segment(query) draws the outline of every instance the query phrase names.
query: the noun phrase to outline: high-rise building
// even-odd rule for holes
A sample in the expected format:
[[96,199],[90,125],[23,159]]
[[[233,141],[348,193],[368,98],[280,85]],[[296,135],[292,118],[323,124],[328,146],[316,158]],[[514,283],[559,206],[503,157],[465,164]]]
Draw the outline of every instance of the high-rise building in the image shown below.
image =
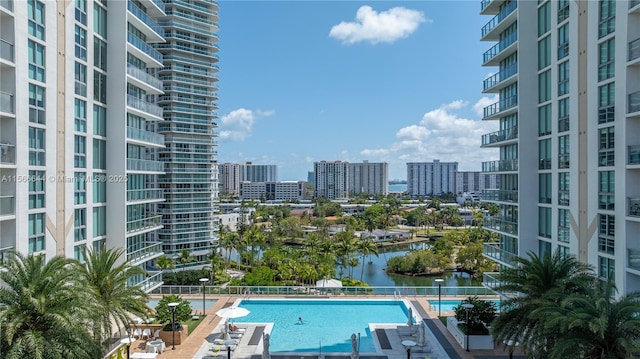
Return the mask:
[[237,163],[224,163],[218,165],[220,173],[219,189],[221,194],[232,196],[238,196],[239,192],[240,180],[240,165]]
[[348,162],[336,161],[332,162],[324,161],[314,163],[314,198],[322,197],[329,199],[344,199],[348,198]]
[[[512,1],[486,0],[481,2],[481,14],[493,16],[481,30],[481,40],[492,42],[481,60],[495,74],[484,80],[484,93],[496,94],[499,101],[484,108],[484,120],[497,120],[500,130],[482,136],[482,147],[499,148],[500,160],[483,163],[483,172],[499,174],[500,189],[484,191],[483,199],[499,206],[499,214],[485,219],[484,227],[499,234],[499,243],[486,243],[484,254],[504,267],[512,267],[515,256],[526,257],[528,252],[544,255],[557,250],[592,265],[602,279],[613,278],[620,294],[640,290],[640,185],[640,66],[640,3],[636,1],[601,0],[597,1]],[[495,275],[488,273],[484,277],[485,285],[491,287],[498,283]]]
[[374,195],[388,195],[388,163],[370,163],[367,161],[363,161],[363,163],[349,163],[348,168],[348,188],[349,194],[357,195],[363,193]]
[[277,165],[266,165],[252,164],[251,162],[247,162],[240,165],[240,181],[263,182],[277,182]]
[[448,193],[454,193],[455,189],[455,177],[454,173],[458,170],[458,162],[441,162],[435,159],[433,162],[407,163],[407,194],[414,197],[423,196],[438,195]]
[[[185,235],[174,223],[191,223],[193,212],[204,213],[215,197],[212,181],[212,128],[211,85],[203,85],[196,99],[176,90],[195,89],[195,80],[188,77],[215,38],[216,1],[166,2],[157,0],[95,1],[77,1],[2,0],[0,4],[0,222],[0,256],[9,249],[28,254],[42,254],[49,258],[57,255],[81,259],[85,248],[126,248],[126,259],[148,272],[129,281],[148,290],[162,284],[162,275],[154,266],[155,259],[164,254],[161,238],[169,230]],[[209,154],[194,161],[208,168],[206,177],[193,182],[205,183],[207,207],[194,209],[195,191],[188,180],[175,183],[174,173],[190,172],[195,167],[179,155],[191,156],[191,152]],[[203,126],[172,122],[181,110]],[[187,230],[190,243],[201,228],[212,228],[208,221]],[[207,104],[197,110],[208,114],[202,118],[192,117],[188,110],[202,102]],[[205,144],[201,148],[176,138],[187,132],[193,142]],[[189,198],[180,198],[187,206],[175,206],[177,193],[188,194]],[[207,84],[211,82],[214,60],[207,64]],[[177,214],[173,217],[162,217],[168,208]],[[198,38],[198,28],[209,37]],[[199,26],[202,21],[209,22],[205,30]],[[177,157],[165,157],[173,149]],[[194,54],[182,53],[188,47]]]
[[255,200],[266,201],[270,200],[283,201],[303,200],[306,199],[306,182],[302,181],[259,182],[256,182],[242,181],[240,185],[239,200]]
[[189,249],[194,260],[188,266],[205,265],[217,239],[217,227],[214,216],[215,204],[218,199],[218,180],[214,163],[216,155],[215,146],[217,109],[218,35],[218,3],[212,0],[187,1],[166,1],[166,15],[158,22],[163,28],[166,42],[154,46],[163,56],[163,65],[158,74],[163,83],[164,95],[159,96],[158,103],[163,109],[164,121],[160,123],[158,129],[165,139],[165,147],[160,150],[160,158],[165,164],[165,174],[160,176],[160,186],[164,191],[166,201],[159,205],[164,227],[158,234],[164,251],[168,256],[178,255],[182,249]]
[[497,174],[488,173],[484,173],[477,171],[455,171],[455,194],[480,192],[486,189],[494,189],[499,188],[499,178]]

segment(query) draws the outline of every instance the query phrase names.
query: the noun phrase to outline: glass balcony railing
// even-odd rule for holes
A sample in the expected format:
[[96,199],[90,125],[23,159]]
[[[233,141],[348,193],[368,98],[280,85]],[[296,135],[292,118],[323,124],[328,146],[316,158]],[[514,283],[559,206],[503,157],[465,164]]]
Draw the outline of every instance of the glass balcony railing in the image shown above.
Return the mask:
[[0,39],[0,58],[7,61],[14,62],[14,45],[6,40]]
[[487,272],[483,273],[483,285],[484,285],[489,288],[494,289],[498,288],[502,283],[499,279],[499,272]]
[[164,43],[166,44],[158,44],[155,48],[159,49],[163,49],[178,50],[187,52],[193,54],[199,54],[205,56],[213,57],[216,53],[204,50],[200,50],[192,47],[176,44],[168,43]]
[[486,256],[501,262],[506,263],[512,266],[515,262],[514,261],[518,256],[516,254],[500,249],[500,243],[497,242],[493,243],[483,243],[483,254]]
[[518,104],[518,95],[513,95],[513,96],[503,99],[495,103],[488,106],[483,109],[484,114],[484,118],[491,117],[499,113],[514,107]]
[[514,235],[518,235],[518,223],[514,221],[502,219],[498,217],[486,217],[483,221],[483,225],[485,228]]
[[9,247],[0,248],[0,263],[7,263],[9,259],[9,256],[11,256],[14,250],[14,247],[12,246],[7,246]]
[[159,161],[136,159],[127,158],[127,171],[139,171],[160,172],[164,172],[164,162]]
[[152,258],[157,256],[162,255],[163,251],[162,250],[162,242],[153,242],[151,243],[146,243],[146,246],[138,250],[131,252],[127,252],[126,256],[128,260],[134,262],[138,262],[147,258]]
[[0,0],[0,7],[2,7],[12,12],[13,12],[13,0]]
[[628,212],[629,216],[634,217],[640,217],[640,198],[628,198]]
[[483,63],[487,63],[505,49],[517,41],[517,33],[514,32],[508,35],[487,51],[483,55]]
[[493,132],[482,136],[482,145],[485,146],[494,144],[510,140],[517,139],[518,135],[518,126],[513,126],[503,130]]
[[157,34],[162,36],[164,32],[163,28],[154,20],[141,9],[137,6],[130,0],[127,0],[127,9]]
[[145,71],[133,65],[129,64],[127,66],[127,74],[161,91],[163,85],[162,81],[150,74]]
[[494,161],[482,162],[482,172],[495,172],[514,171],[518,171],[518,159],[511,159],[509,160],[500,160]]
[[628,249],[628,267],[640,271],[640,250],[632,249]]
[[518,190],[511,190],[489,189],[483,189],[481,195],[481,200],[492,201],[508,202],[517,203],[518,201]]
[[138,231],[161,226],[162,224],[162,215],[158,215],[133,221],[129,221],[126,223],[127,233]]
[[127,190],[127,201],[155,200],[164,199],[164,189],[146,188],[148,189],[131,190]]
[[216,13],[215,9],[205,6],[200,5],[193,2],[188,2],[180,0],[166,0],[164,1],[168,4],[178,4],[189,8],[190,9],[196,10],[209,14],[214,14]]
[[162,273],[163,275],[163,273],[164,272],[160,271],[154,274],[150,273],[149,274],[151,275],[142,281],[136,284],[144,291],[147,292],[163,284]]
[[15,145],[11,144],[0,143],[0,163],[5,164],[16,164],[15,147]]
[[518,66],[517,62],[507,66],[497,73],[491,76],[483,81],[483,89],[486,90],[495,86],[499,83],[512,76],[517,74]]
[[164,146],[164,136],[153,132],[127,126],[127,139],[137,140]]
[[15,196],[0,196],[0,216],[8,216],[15,215]]
[[631,61],[636,59],[640,57],[640,38],[633,41],[629,42],[628,47],[628,61]]
[[483,37],[493,30],[496,26],[517,8],[517,1],[512,1],[505,7],[485,25],[482,29],[482,37]]
[[0,112],[10,113],[11,114],[15,114],[14,101],[14,95],[10,93],[0,91]]
[[635,92],[628,95],[628,113],[632,113],[640,111],[640,91],[636,92]]
[[131,107],[158,117],[163,117],[163,112],[162,108],[156,105],[131,95],[127,95],[127,105]]
[[133,34],[133,33],[129,32],[127,34],[127,41],[140,50],[152,58],[157,62],[162,63],[163,59],[162,54],[156,50],[144,41]]
[[628,146],[628,165],[640,165],[640,145],[635,145],[633,146]]
[[639,4],[640,4],[640,0],[630,0],[629,3],[629,7],[630,9],[634,7]]

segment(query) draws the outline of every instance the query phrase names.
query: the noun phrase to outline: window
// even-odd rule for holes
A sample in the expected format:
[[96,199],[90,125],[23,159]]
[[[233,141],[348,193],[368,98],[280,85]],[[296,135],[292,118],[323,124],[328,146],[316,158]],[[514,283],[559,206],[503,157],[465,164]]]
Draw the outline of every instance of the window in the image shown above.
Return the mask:
[[616,0],[600,0],[599,5],[599,37],[607,36],[606,35],[615,31],[615,16]]
[[45,80],[45,69],[44,65],[45,61],[45,46],[32,40],[28,40],[28,51],[29,73],[29,78],[37,81],[44,82]]
[[569,85],[570,87],[569,81],[570,73],[569,62],[568,60],[558,65],[558,96],[566,95],[569,91]]
[[86,168],[86,139],[84,136],[74,135],[74,168]]
[[563,258],[567,258],[571,255],[569,247],[561,245],[558,245],[558,251],[561,257]]
[[94,105],[93,117],[94,119],[94,135],[106,136],[106,108],[98,105]]
[[551,140],[549,139],[539,140],[539,170],[551,169]]
[[543,240],[538,240],[539,246],[539,256],[540,258],[544,258],[546,256],[551,256],[551,243],[548,242]]
[[75,121],[74,125],[75,131],[80,132],[86,132],[86,101],[76,98],[74,101],[74,105]]
[[551,82],[550,71],[548,70],[538,75],[538,88],[539,96],[538,103],[542,103],[550,100],[551,94]]
[[45,39],[45,4],[39,1],[33,0],[28,0],[27,3],[28,16],[29,20],[28,25],[29,35],[30,35],[44,41]]
[[78,62],[75,62],[75,94],[81,96],[86,97],[86,87],[87,89],[86,80],[86,74],[87,70],[86,66]]
[[599,124],[606,123],[614,121],[615,109],[615,82],[610,83],[606,84],[599,87]]
[[558,3],[558,24],[560,23],[569,17],[569,0],[559,0]]
[[561,169],[570,168],[570,141],[569,135],[558,136],[558,168]]
[[80,25],[75,25],[75,57],[86,61],[87,55],[87,47],[86,30],[79,26]]
[[45,171],[36,171],[30,170],[29,173],[28,184],[29,182],[29,209],[45,208]]
[[94,181],[93,188],[93,203],[102,203],[107,202],[106,197],[107,199],[107,190],[106,181]]
[[615,171],[599,171],[599,209],[608,210],[615,210]]
[[605,280],[610,279],[615,280],[615,260],[609,258],[598,256],[599,260],[598,271],[600,277]]
[[107,43],[97,37],[94,37],[94,66],[95,66],[105,71],[107,70]]
[[568,206],[570,203],[570,172],[558,172],[558,180],[559,184],[558,191],[558,205]]
[[558,30],[558,52],[557,56],[558,60],[562,59],[569,55],[569,23],[562,25]]
[[540,237],[551,238],[551,208],[543,207],[538,207],[538,212],[539,220],[538,218],[539,229],[538,227],[539,232],[538,234]]
[[29,83],[29,121],[35,123],[41,124],[45,124],[46,117],[45,116],[45,102],[46,88],[33,84]]
[[565,209],[558,209],[558,242],[569,243],[570,241],[570,217],[569,210]]
[[551,197],[552,190],[551,181],[551,173],[544,173],[539,175],[539,203],[550,204],[552,200]]
[[106,141],[93,138],[93,169],[106,169]]
[[75,0],[75,20],[84,25],[88,24],[86,19],[87,17],[86,10],[86,0]]
[[93,237],[105,236],[107,232],[106,229],[106,207],[93,207]]
[[29,127],[29,165],[38,166],[45,166],[45,130],[41,128]]
[[598,130],[599,136],[599,166],[615,166],[615,126],[610,127],[602,128]]
[[538,8],[538,37],[544,34],[550,30],[551,17],[550,14],[550,2],[548,2]]
[[614,77],[615,73],[615,66],[614,62],[615,58],[615,38],[612,38],[599,44],[599,61],[598,80],[601,81]]
[[107,98],[106,99],[107,93],[107,79],[105,74],[99,72],[94,70],[94,100],[99,101],[106,104]]
[[80,263],[84,263],[85,262],[84,255],[86,249],[86,245],[85,244],[82,244],[74,246],[74,259],[80,262]]
[[30,253],[39,252],[45,250],[45,236],[44,213],[37,213],[33,214],[29,214],[28,219],[29,245],[28,252]]
[[94,32],[98,34],[105,39],[107,38],[107,10],[95,3],[94,4]]
[[569,98],[564,98],[558,101],[558,132],[564,132],[570,130],[569,117],[570,111],[569,102]]
[[551,135],[551,104],[542,106],[538,107],[538,127],[539,131],[538,135],[540,136]]
[[598,247],[598,251],[604,253],[615,255],[615,216],[611,215],[606,215],[600,214],[599,217]]
[[84,172],[74,172],[74,204],[77,205],[82,204],[86,204],[86,176]]
[[87,239],[86,234],[86,208],[74,209],[74,242],[83,241]]

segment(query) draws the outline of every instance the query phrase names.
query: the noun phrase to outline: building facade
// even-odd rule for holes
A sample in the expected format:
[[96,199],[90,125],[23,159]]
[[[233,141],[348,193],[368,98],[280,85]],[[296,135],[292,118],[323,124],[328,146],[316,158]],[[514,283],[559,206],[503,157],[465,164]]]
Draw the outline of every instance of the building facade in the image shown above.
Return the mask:
[[347,199],[349,194],[348,175],[349,162],[336,161],[323,161],[314,163],[314,198],[322,197],[329,199]]
[[370,163],[367,161],[363,161],[363,163],[349,163],[348,168],[348,190],[350,195],[368,194],[375,195],[388,195],[388,163]]
[[458,162],[441,162],[435,159],[433,162],[407,163],[407,194],[414,197],[423,196],[438,195],[446,193],[454,193],[455,189],[455,173],[458,167]]
[[219,188],[220,194],[236,197],[239,194],[240,178],[240,165],[237,163],[223,163],[218,165],[219,170],[220,174]]
[[266,165],[252,164],[251,162],[247,162],[240,165],[240,181],[263,182],[277,182],[277,165]]
[[240,183],[239,200],[245,200],[274,201],[296,201],[306,199],[305,195],[306,189],[306,182],[302,181],[261,182],[254,182],[244,181]]
[[497,174],[488,173],[484,173],[477,171],[455,171],[455,194],[480,192],[486,189],[494,189],[499,188],[499,178]]
[[[504,266],[512,266],[515,256],[525,257],[529,251],[542,255],[557,251],[593,265],[601,279],[613,278],[620,294],[640,290],[640,243],[637,235],[640,231],[640,100],[640,46],[640,4],[636,1],[491,1],[481,2],[481,14],[492,17],[481,30],[481,39],[491,43],[481,62],[496,73],[484,80],[484,92],[498,95],[498,102],[484,108],[484,120],[496,120],[499,130],[482,136],[482,147],[500,148],[500,160],[483,163],[483,172],[499,174],[500,189],[483,191],[483,200],[497,204],[500,210],[497,215],[485,219],[484,227],[499,234],[499,243],[486,243],[484,255]],[[496,276],[488,272],[483,280],[491,288],[498,283]]]

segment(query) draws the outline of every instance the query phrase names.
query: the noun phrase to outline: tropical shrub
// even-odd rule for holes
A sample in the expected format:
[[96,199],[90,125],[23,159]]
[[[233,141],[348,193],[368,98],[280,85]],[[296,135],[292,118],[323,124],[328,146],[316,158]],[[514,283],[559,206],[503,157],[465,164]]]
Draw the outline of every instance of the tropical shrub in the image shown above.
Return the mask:
[[[192,315],[192,309],[189,301],[186,300],[177,295],[166,295],[160,300],[155,309],[156,311],[156,319],[159,323],[164,324],[169,323],[163,330],[171,330],[172,317],[173,313],[168,304],[175,302],[180,303],[176,306],[175,315],[176,324],[190,319]],[[179,331],[179,326],[175,329]]]
[[[476,295],[463,300],[459,306],[454,307],[455,317],[459,322],[464,322],[457,325],[466,333],[470,335],[488,335],[490,330],[486,327],[496,318],[497,309],[495,303],[491,301],[480,300]],[[467,328],[467,311],[464,307],[463,304],[472,304],[473,308],[469,310],[469,316],[468,331]]]

